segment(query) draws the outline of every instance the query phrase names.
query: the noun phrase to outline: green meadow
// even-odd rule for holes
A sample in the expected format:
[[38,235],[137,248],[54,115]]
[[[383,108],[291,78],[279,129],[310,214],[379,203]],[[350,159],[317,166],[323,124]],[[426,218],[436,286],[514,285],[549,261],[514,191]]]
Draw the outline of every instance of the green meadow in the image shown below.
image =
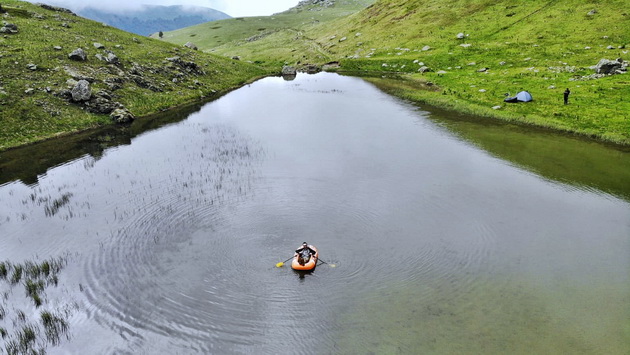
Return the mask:
[[188,42],[192,42],[202,50],[228,57],[239,56],[263,66],[276,67],[285,63],[294,63],[304,59],[312,60],[316,58],[318,62],[324,62],[333,57],[308,36],[311,29],[351,15],[373,3],[376,0],[336,0],[333,6],[328,7],[306,3],[283,12],[270,16],[244,17],[215,21],[164,33],[163,39],[167,41],[182,45]]
[[[194,42],[203,50],[228,56],[239,56],[243,59],[263,65],[339,62],[341,72],[378,77],[385,75],[403,78],[397,82],[381,82],[382,86],[394,94],[408,99],[471,114],[545,127],[624,145],[630,144],[630,75],[620,74],[593,79],[594,67],[601,59],[630,59],[630,12],[627,0],[597,1],[558,1],[408,0],[380,0],[354,14],[318,22],[303,21],[258,38],[236,26],[239,21],[267,23],[279,19],[250,18],[222,21],[221,30],[236,36],[224,38],[222,43],[206,42],[206,38],[217,36],[208,23],[194,30]],[[529,103],[509,104],[502,102],[506,95],[513,95],[523,90],[529,91],[535,100]],[[178,41],[183,42],[183,33],[193,34],[190,28],[176,31]],[[563,105],[563,91],[570,88],[569,105]],[[288,12],[282,15],[288,17],[298,15]],[[429,71],[419,72],[425,66]]]
[[[64,12],[47,9],[23,1],[7,0],[3,4],[2,22],[16,24],[19,32],[0,34],[0,150],[93,127],[112,124],[108,114],[91,113],[81,103],[72,103],[63,96],[78,78],[89,79],[92,94],[104,92],[139,118],[185,104],[211,99],[258,78],[279,72],[282,65],[339,63],[337,71],[367,77],[392,94],[420,103],[425,103],[465,113],[549,128],[621,145],[630,145],[630,76],[623,74],[595,78],[593,67],[602,59],[630,59],[630,12],[627,0],[585,1],[388,0],[336,0],[331,7],[309,1],[274,16],[237,18],[212,22],[164,33],[163,39],[141,37]],[[523,104],[507,104],[502,100],[523,90],[530,91],[535,101]],[[84,48],[89,58],[83,62],[71,61],[67,55],[76,48]],[[113,52],[120,59],[118,64],[107,63],[95,57]],[[563,93],[568,87],[571,91],[568,105],[563,105]],[[187,69],[175,63],[194,63],[194,73]],[[182,47],[192,41],[200,51]],[[382,77],[397,77],[395,82]]]
[[[119,102],[138,118],[188,103],[212,98],[270,73],[269,71],[253,65],[185,48],[166,42],[134,35],[66,12],[49,10],[23,1],[9,0],[1,2],[5,12],[2,16],[2,21],[16,25],[19,32],[0,34],[0,150],[44,139],[111,123],[110,115],[90,113],[80,104],[70,102],[60,96],[61,91],[71,89],[70,79],[85,78],[90,81],[92,94],[105,90],[113,102]],[[166,59],[179,57],[182,63],[195,63],[197,70],[194,74],[176,66]],[[80,47],[88,54],[87,61],[72,61],[67,54]],[[119,58],[119,64],[111,64],[95,58],[97,54],[106,55],[110,51]],[[94,43],[101,43],[104,48],[96,48]]]

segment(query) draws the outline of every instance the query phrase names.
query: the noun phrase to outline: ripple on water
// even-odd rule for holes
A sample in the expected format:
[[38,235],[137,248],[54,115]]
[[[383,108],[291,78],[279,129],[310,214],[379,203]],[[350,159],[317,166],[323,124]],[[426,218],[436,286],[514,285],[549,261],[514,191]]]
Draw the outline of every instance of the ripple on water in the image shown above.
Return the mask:
[[[123,334],[140,339],[144,330],[177,338],[197,338],[201,344],[210,344],[209,334],[220,334],[220,327],[228,327],[233,318],[219,316],[225,312],[216,312],[213,306],[221,302],[234,312],[246,309],[258,301],[248,297],[213,297],[215,287],[245,294],[228,270],[237,266],[224,262],[219,270],[212,268],[218,260],[231,260],[237,258],[225,257],[235,252],[234,239],[217,233],[222,225],[227,208],[246,200],[257,174],[256,161],[261,158],[262,152],[251,140],[226,127],[216,127],[205,131],[212,136],[204,141],[203,154],[179,158],[190,160],[190,165],[183,164],[183,171],[172,171],[169,176],[159,176],[136,182],[133,176],[119,177],[118,191],[109,188],[108,194],[119,194],[123,196],[111,210],[121,227],[101,243],[100,250],[87,259],[85,270],[88,282],[85,293],[93,307],[88,307],[97,321]],[[208,285],[201,293],[198,284]],[[213,269],[211,273],[199,272],[205,269]],[[219,331],[214,333],[205,330],[215,328]]]

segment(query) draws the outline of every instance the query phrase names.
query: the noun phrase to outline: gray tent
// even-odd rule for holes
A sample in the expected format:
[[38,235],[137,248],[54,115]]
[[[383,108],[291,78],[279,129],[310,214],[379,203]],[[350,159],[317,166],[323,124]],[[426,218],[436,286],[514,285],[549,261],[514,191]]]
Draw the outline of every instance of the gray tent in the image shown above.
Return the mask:
[[506,102],[514,103],[515,102],[529,102],[533,100],[533,99],[530,93],[526,91],[522,91],[517,94],[517,95],[513,97],[509,97],[504,100]]

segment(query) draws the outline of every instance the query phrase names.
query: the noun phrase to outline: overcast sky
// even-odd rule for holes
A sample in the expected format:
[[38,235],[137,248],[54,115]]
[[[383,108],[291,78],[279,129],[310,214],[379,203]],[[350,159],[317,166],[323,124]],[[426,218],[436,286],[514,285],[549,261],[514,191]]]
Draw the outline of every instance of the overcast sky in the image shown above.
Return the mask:
[[286,10],[296,5],[300,0],[105,0],[29,0],[30,2],[39,3],[45,3],[53,5],[62,6],[71,9],[76,9],[82,7],[95,7],[103,9],[119,9],[133,7],[138,7],[143,4],[162,5],[194,5],[208,7],[221,11],[233,17],[256,16],[262,16],[269,15]]

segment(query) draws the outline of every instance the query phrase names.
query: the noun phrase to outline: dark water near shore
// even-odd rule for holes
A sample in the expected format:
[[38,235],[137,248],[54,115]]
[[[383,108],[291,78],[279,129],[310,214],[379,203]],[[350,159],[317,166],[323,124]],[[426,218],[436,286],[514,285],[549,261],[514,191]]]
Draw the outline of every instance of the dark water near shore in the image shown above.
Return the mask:
[[[68,255],[68,265],[60,274],[60,285],[48,291],[48,306],[71,306],[70,337],[48,353],[214,353],[313,354],[506,353],[590,353],[627,354],[630,346],[630,152],[562,136],[459,117],[434,110],[430,113],[389,96],[362,80],[330,74],[300,75],[293,82],[269,77],[206,105],[128,127],[67,138],[0,154],[0,260],[24,260]],[[301,275],[273,265],[285,260],[304,239],[318,246],[322,259],[337,266],[321,265],[311,274]]]

